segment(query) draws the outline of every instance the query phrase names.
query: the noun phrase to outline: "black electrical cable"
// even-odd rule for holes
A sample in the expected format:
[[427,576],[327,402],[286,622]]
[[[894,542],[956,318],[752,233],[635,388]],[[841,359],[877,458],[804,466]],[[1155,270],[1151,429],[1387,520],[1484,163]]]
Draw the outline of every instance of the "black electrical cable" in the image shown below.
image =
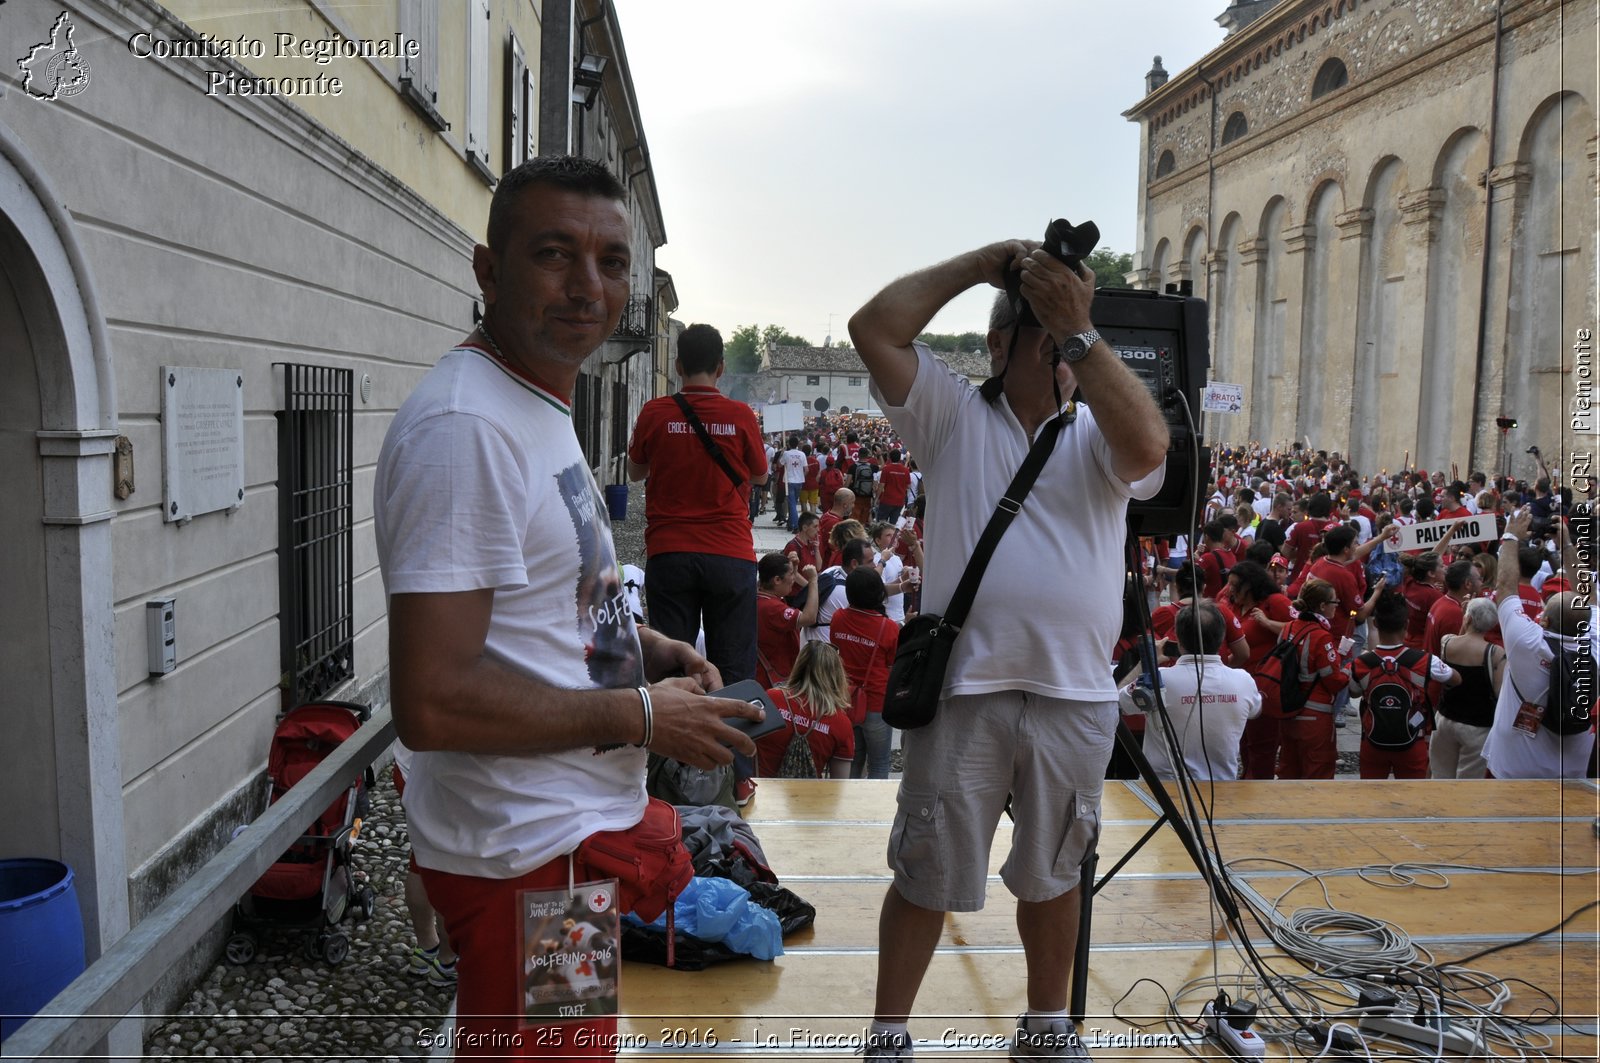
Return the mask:
[[1600,900],[1589,902],[1573,912],[1553,927],[1535,933],[1515,941],[1494,946],[1458,959],[1440,962],[1436,967],[1461,966],[1486,956],[1530,943],[1560,930],[1586,912],[1600,905]]

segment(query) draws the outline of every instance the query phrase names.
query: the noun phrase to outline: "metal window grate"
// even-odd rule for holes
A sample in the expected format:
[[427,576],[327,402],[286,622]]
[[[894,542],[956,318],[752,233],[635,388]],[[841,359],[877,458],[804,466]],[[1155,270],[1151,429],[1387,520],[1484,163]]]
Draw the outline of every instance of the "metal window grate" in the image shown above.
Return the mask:
[[352,481],[352,370],[285,363],[285,405],[279,424],[280,630],[285,705],[293,706],[322,696],[353,675]]

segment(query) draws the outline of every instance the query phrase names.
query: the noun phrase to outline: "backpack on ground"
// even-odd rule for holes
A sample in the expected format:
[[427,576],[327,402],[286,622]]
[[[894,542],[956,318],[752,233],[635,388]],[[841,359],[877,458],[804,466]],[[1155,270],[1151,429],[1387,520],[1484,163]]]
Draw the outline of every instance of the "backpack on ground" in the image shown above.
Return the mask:
[[[1569,650],[1562,647],[1559,636],[1547,634],[1546,641],[1554,656],[1550,663],[1548,688],[1541,717],[1542,725],[1557,735],[1564,737],[1587,731],[1593,724],[1593,702],[1596,677],[1596,662],[1585,641],[1578,649]],[[1520,701],[1528,701],[1515,688],[1514,678],[1513,687]],[[1512,676],[1508,667],[1507,676]]]
[[1255,669],[1253,677],[1262,696],[1264,714],[1286,717],[1296,715],[1303,709],[1308,700],[1311,683],[1302,673],[1300,665],[1301,656],[1310,633],[1296,639],[1280,638]]
[[1365,651],[1358,659],[1369,671],[1362,703],[1362,716],[1365,727],[1364,738],[1379,749],[1402,750],[1410,748],[1424,733],[1426,716],[1421,704],[1421,691],[1415,687],[1413,668],[1428,655],[1423,650],[1405,649],[1397,658],[1382,657],[1372,651]]

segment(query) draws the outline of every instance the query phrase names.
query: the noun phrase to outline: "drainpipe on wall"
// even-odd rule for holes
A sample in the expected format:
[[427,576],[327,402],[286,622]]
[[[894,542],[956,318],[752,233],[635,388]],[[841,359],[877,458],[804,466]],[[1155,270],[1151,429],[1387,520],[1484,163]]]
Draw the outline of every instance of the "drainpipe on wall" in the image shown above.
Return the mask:
[[[1215,85],[1205,73],[1202,65],[1196,65],[1197,76],[1206,84],[1210,100],[1209,141],[1207,158],[1208,174],[1208,188],[1205,221],[1207,244],[1213,256],[1218,252],[1215,243],[1217,234],[1213,230],[1213,217],[1215,190],[1215,157],[1217,134],[1217,97]],[[1208,261],[1205,266],[1204,290],[1212,336],[1208,338],[1209,359],[1208,375],[1218,360],[1213,341],[1217,332],[1218,310],[1213,306],[1212,271]],[[1213,425],[1220,420],[1221,415],[1212,415]]]
[[[1503,0],[1496,0],[1495,25],[1491,79],[1491,108],[1487,129],[1488,155],[1485,177],[1484,238],[1480,271],[1480,304],[1478,314],[1476,347],[1477,379],[1481,382],[1485,376],[1489,355],[1485,348],[1487,328],[1490,259],[1492,251],[1490,245],[1494,192],[1489,177],[1495,167],[1500,73],[1503,32]],[[1481,413],[1481,387],[1474,387],[1468,460],[1469,471],[1477,467],[1477,435]],[[1502,413],[1503,409],[1504,385],[1502,381]]]

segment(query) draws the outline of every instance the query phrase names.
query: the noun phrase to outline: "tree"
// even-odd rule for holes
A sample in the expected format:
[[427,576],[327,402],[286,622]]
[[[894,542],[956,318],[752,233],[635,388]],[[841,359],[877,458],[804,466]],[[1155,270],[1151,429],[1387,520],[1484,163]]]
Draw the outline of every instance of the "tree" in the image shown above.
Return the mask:
[[1119,254],[1105,247],[1097,249],[1085,258],[1085,262],[1095,273],[1097,287],[1116,288],[1129,288],[1125,275],[1133,270],[1133,257],[1131,253]]
[[974,332],[966,332],[958,334],[944,334],[924,333],[919,335],[917,339],[936,351],[951,353],[958,352],[967,352],[984,347],[986,340],[985,334]]
[[779,325],[767,325],[762,332],[762,339],[764,343],[780,346],[807,347],[813,346],[809,340],[795,335],[788,332]]
[[768,345],[808,347],[812,345],[807,339],[790,333],[778,325],[761,326],[756,324],[750,324],[736,329],[724,344],[724,355],[728,372],[735,374],[750,374],[760,371],[761,359]]
[[759,371],[762,347],[759,325],[751,324],[736,329],[724,345],[724,356],[728,372],[736,374],[751,374]]

